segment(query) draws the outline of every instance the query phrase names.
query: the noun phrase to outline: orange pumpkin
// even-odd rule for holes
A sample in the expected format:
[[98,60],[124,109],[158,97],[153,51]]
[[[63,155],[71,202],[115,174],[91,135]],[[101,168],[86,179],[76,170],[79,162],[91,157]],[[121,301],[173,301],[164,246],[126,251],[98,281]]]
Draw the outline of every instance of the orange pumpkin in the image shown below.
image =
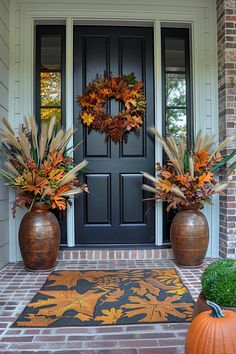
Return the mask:
[[212,310],[203,312],[196,316],[192,322],[189,328],[186,339],[186,344],[185,348],[186,350],[186,354],[236,354],[236,313],[229,310],[225,310],[222,312],[221,308],[213,302],[207,301]]

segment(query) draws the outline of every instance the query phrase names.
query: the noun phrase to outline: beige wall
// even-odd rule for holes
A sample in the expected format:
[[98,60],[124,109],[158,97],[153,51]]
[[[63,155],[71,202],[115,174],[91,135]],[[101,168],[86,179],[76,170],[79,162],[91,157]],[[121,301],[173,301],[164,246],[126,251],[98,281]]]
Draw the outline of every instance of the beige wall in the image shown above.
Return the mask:
[[[8,109],[9,87],[9,0],[0,0],[0,117],[8,116]],[[9,256],[9,207],[8,188],[4,185],[4,181],[0,178],[0,268],[8,262]]]

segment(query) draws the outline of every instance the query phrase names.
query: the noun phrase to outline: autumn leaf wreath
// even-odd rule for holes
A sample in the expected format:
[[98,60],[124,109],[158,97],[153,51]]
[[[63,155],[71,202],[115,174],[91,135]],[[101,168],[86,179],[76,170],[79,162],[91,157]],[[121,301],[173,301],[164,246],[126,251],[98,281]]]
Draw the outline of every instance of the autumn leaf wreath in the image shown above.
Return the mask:
[[[130,131],[134,131],[138,136],[140,133],[140,127],[142,126],[146,108],[146,102],[142,88],[144,84],[135,80],[134,72],[128,75],[117,76],[97,75],[95,79],[88,83],[88,84],[83,95],[77,96],[77,100],[82,107],[80,115],[83,124],[89,127],[89,130],[94,129],[101,133],[105,133],[107,138],[110,137],[116,144],[123,139],[127,142],[127,137]],[[121,102],[122,108],[115,117],[111,115],[104,106],[105,106],[111,98]]]

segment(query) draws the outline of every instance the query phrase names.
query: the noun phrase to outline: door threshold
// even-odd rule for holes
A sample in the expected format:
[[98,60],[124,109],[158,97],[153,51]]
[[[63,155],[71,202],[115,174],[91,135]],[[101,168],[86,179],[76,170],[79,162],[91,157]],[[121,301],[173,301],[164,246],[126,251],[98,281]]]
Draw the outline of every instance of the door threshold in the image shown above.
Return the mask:
[[134,249],[162,249],[171,248],[171,243],[167,243],[162,245],[148,244],[76,244],[75,246],[71,247],[61,244],[60,246],[60,250],[78,250],[83,249],[81,250],[88,249],[95,249],[93,250],[99,249],[103,249],[116,250],[123,249],[127,250]]

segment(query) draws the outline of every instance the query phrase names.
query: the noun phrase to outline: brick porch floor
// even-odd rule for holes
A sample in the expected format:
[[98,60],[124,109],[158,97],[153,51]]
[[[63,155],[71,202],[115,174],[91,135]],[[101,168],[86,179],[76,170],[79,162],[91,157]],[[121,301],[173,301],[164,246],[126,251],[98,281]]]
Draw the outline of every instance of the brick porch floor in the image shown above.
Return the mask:
[[[51,353],[63,354],[65,353],[78,354],[82,353],[87,354],[155,354],[180,354],[184,353],[184,344],[186,332],[188,324],[157,324],[117,326],[93,327],[75,327],[44,329],[40,328],[29,329],[25,328],[21,329],[9,328],[27,304],[41,287],[47,278],[48,273],[32,273],[25,271],[22,262],[10,263],[0,270],[0,353]],[[204,267],[212,260],[207,260],[202,267],[195,269],[188,269],[176,267],[171,260],[151,260],[143,261],[139,260],[115,261],[101,261],[62,261],[58,262],[56,269],[123,269],[128,268],[132,269],[139,268],[175,267],[181,276],[183,281],[195,299],[200,291],[200,277]]]

